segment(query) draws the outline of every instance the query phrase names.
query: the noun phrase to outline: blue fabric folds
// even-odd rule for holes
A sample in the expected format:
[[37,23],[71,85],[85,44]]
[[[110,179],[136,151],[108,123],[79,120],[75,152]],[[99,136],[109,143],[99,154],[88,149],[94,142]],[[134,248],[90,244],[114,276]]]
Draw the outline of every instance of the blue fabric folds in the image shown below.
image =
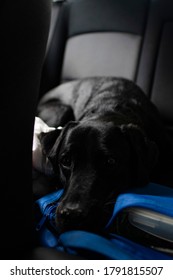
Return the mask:
[[[94,233],[78,230],[70,231],[60,234],[55,224],[55,211],[59,200],[63,193],[62,189],[41,198],[36,201],[37,209],[39,220],[36,229],[38,233],[40,245],[47,247],[55,248],[60,251],[63,251],[80,256],[87,259],[137,260],[155,260],[159,259],[164,260],[173,260],[173,255],[163,253],[138,243],[132,241],[127,238],[112,233],[108,233],[104,236],[98,235]],[[143,188],[137,188],[130,191],[130,192],[119,195],[116,201],[112,215],[105,229],[105,233],[116,220],[117,215],[126,208],[133,207],[138,207],[148,209],[158,213],[160,213],[173,218],[173,189],[168,187],[152,183],[151,183]]]

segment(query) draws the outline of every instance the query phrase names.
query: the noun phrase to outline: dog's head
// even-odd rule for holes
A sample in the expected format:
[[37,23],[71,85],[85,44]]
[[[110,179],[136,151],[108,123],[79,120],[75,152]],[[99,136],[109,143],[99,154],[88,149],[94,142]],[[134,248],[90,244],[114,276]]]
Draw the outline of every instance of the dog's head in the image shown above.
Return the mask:
[[60,231],[64,231],[70,229],[85,229],[94,231],[100,229],[106,224],[109,213],[109,208],[116,199],[117,195],[127,190],[128,188],[145,185],[149,179],[149,175],[156,159],[156,148],[154,144],[148,140],[142,131],[137,125],[127,124],[116,126],[111,122],[106,123],[97,121],[91,121],[89,122],[69,122],[65,127],[59,136],[59,131],[53,131],[45,135],[42,139],[42,143],[50,161],[51,161],[53,168],[55,174],[59,174],[64,188],[64,194],[57,208],[57,223]]

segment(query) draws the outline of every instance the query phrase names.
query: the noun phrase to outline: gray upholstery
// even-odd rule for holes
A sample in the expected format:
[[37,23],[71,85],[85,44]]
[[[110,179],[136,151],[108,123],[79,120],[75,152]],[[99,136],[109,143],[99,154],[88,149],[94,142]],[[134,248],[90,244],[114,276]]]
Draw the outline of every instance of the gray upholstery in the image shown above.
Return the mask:
[[91,32],[105,32],[112,31],[123,32],[141,35],[144,31],[147,11],[149,0],[131,0],[133,1],[125,0],[76,0],[68,0],[66,5],[69,9],[68,10],[68,37]]
[[[56,23],[55,30],[52,35],[52,40],[49,45],[49,49],[45,61],[41,82],[40,97],[47,91],[61,83],[63,78],[71,78],[73,77],[70,63],[75,61],[78,65],[74,78],[80,77],[78,68],[81,68],[81,74],[82,76],[90,74],[90,75],[97,74],[101,67],[104,74],[111,75],[118,75],[118,71],[114,74],[113,70],[119,68],[124,69],[125,73],[121,70],[120,74],[129,78],[134,77],[135,68],[138,64],[137,59],[139,52],[139,39],[136,40],[136,36],[142,38],[144,34],[149,1],[149,0],[81,0],[66,0],[62,5]],[[98,62],[94,56],[94,54],[90,54],[90,42],[86,43],[88,37],[85,40],[85,46],[81,45],[81,41],[79,38],[79,44],[73,40],[73,37],[81,35],[81,36],[89,36],[89,34],[106,33],[113,33],[129,35],[129,39],[134,34],[134,42],[130,39],[129,40],[129,48],[128,53],[125,46],[122,46],[122,41],[126,37],[120,36],[116,39],[116,48],[114,47],[115,37],[112,37],[108,45],[104,38],[100,39],[96,46],[98,52]],[[107,68],[103,69],[103,62],[100,61],[100,54],[104,58],[107,56],[109,60],[112,52],[113,60]],[[123,67],[124,61],[120,59],[123,54],[128,62],[127,63],[127,69]],[[82,53],[80,57],[81,61],[77,61],[76,55],[73,51]],[[89,73],[91,69],[89,65],[90,61],[95,64],[92,69],[93,73]],[[67,45],[67,54],[65,54],[65,66],[64,65],[64,53]],[[53,4],[53,10],[54,10],[59,3]],[[112,63],[116,62],[118,58],[118,63],[115,67]],[[90,60],[85,65],[87,56]],[[95,39],[92,39],[93,45],[94,49]],[[63,70],[63,76],[62,73],[62,67],[65,67]],[[55,13],[52,13],[53,19]],[[111,54],[107,53],[111,50]],[[74,54],[74,59],[71,53]],[[88,38],[92,38],[95,36],[92,36]],[[86,72],[84,72],[87,66]],[[108,52],[106,53],[108,47]]]
[[141,42],[141,36],[127,33],[109,32],[101,32],[97,33],[89,33],[76,36],[69,38],[66,44],[63,67],[62,72],[62,80],[69,80],[77,78],[81,78],[90,76],[119,76],[128,78],[134,80],[136,72]]

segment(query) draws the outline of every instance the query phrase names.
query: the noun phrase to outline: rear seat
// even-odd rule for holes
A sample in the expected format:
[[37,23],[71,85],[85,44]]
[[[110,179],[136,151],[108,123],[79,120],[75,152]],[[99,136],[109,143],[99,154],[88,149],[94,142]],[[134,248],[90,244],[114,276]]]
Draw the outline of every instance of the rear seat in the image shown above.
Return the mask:
[[[65,81],[88,76],[120,76],[131,79],[138,84],[157,106],[171,132],[173,129],[173,81],[172,75],[173,65],[173,0],[79,0],[68,0],[63,3],[57,20],[54,26],[54,32],[52,32],[43,72],[41,87],[41,95],[50,89]],[[52,8],[55,14],[58,3],[54,3]]]

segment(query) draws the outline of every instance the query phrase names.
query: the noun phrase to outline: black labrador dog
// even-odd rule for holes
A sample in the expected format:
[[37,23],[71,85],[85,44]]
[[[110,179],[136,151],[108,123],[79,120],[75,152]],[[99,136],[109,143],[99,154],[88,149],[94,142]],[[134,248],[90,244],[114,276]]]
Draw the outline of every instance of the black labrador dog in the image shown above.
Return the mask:
[[131,81],[123,78],[103,77],[97,77],[78,80],[62,84],[44,96],[40,102],[38,108],[38,116],[42,119],[50,126],[64,126],[60,134],[60,129],[41,135],[41,140],[43,147],[43,151],[50,161],[53,167],[53,172],[60,180],[60,184],[64,189],[64,193],[56,212],[57,216],[57,224],[60,231],[61,232],[71,229],[79,229],[97,231],[104,227],[110,214],[111,208],[116,199],[117,195],[135,187],[142,187],[150,181],[161,183],[166,183],[166,175],[169,164],[170,144],[166,134],[165,129],[156,108],[149,100],[140,88]]

